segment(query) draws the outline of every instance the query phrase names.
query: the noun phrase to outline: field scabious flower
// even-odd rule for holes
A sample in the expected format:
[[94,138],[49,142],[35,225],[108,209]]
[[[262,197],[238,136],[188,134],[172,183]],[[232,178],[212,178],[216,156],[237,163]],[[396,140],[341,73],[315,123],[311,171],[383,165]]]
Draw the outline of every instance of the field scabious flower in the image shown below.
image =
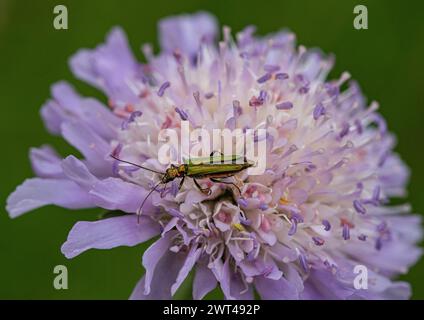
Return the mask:
[[[143,47],[147,63],[136,61],[120,28],[113,29],[105,43],[92,50],[81,50],[70,59],[70,66],[76,76],[103,91],[108,100],[108,108],[97,100],[79,96],[67,82],[59,82],[52,87],[52,99],[43,106],[41,114],[47,128],[52,134],[59,135],[82,153],[82,160],[71,155],[63,159],[49,146],[31,149],[30,156],[36,178],[28,179],[11,194],[6,205],[11,218],[48,204],[74,209],[94,207],[123,211],[123,215],[96,221],[76,222],[62,248],[65,257],[72,258],[89,249],[108,249],[118,246],[133,246],[155,237],[156,241],[144,252],[142,262],[146,271],[130,297],[134,299],[170,299],[190,273],[194,271],[193,298],[200,299],[219,285],[227,299],[252,299],[256,291],[262,299],[405,299],[411,295],[408,283],[391,280],[397,275],[404,273],[422,254],[416,243],[421,237],[420,218],[410,214],[408,205],[389,205],[389,198],[404,195],[409,170],[392,150],[395,142],[374,102],[368,108],[357,84],[351,81],[342,91],[350,76],[346,73],[333,82],[325,80],[334,60],[318,51],[296,46],[294,34],[284,31],[263,37],[254,37],[254,27],[248,27],[232,38],[228,28],[223,29],[223,40],[216,45],[218,29],[214,18],[205,12],[163,19],[159,25],[161,52],[155,56],[150,46]],[[237,178],[242,181],[241,194],[230,192],[227,185],[212,182],[210,195],[200,192],[191,181],[186,181],[180,191],[176,182],[154,194],[146,201],[138,224],[136,214],[141,202],[157,178],[153,173],[111,159],[110,154],[160,171],[166,169],[157,161],[158,143],[149,140],[165,128],[179,130],[181,120],[187,120],[194,128],[265,128],[267,143],[267,170],[263,175],[249,176],[244,172]],[[354,289],[355,268],[359,264],[368,268],[368,289]]]

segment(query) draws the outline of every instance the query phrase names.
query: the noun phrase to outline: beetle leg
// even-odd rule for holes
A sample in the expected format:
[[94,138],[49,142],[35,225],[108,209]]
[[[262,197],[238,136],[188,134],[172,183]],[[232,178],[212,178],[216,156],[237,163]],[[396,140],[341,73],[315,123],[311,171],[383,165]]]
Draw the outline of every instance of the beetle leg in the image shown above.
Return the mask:
[[221,162],[223,162],[223,160],[224,154],[222,152],[215,150],[211,152],[210,156],[211,158],[213,157],[215,153],[217,153],[221,155]]
[[198,183],[196,179],[193,178],[193,180],[197,188],[203,193],[207,195],[210,195],[211,193],[211,189],[209,188],[202,188],[199,183]]
[[222,152],[215,150],[210,153],[210,157],[214,157],[212,156],[216,153],[218,153],[222,156],[224,156],[224,154]]
[[179,191],[182,187],[185,179],[185,176],[183,176],[180,182],[178,189]]
[[234,186],[235,187],[236,187],[240,194],[241,196],[241,189],[233,182],[229,182],[221,180],[215,178],[211,178],[209,179],[213,182],[225,184]]
[[235,175],[233,176],[237,184],[242,186],[244,183],[237,175]]

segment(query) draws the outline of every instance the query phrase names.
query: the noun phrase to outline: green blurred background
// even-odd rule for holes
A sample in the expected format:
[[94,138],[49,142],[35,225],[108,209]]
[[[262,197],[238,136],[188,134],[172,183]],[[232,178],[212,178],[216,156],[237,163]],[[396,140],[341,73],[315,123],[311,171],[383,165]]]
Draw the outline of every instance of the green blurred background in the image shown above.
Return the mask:
[[[140,44],[147,42],[157,44],[157,20],[167,15],[204,10],[214,13],[222,24],[230,25],[235,32],[250,24],[257,25],[259,34],[265,34],[286,26],[296,33],[300,44],[316,46],[336,55],[336,66],[331,75],[335,77],[347,69],[358,80],[368,98],[381,102],[381,112],[400,142],[397,149],[412,170],[408,201],[412,203],[414,211],[424,213],[424,172],[422,147],[424,110],[423,68],[424,62],[424,1],[339,1],[319,0],[238,1],[220,0],[209,1],[191,0],[169,1],[92,0],[88,1],[44,0],[0,0],[0,99],[2,149],[1,156],[1,197],[2,207],[0,217],[0,299],[126,299],[142,273],[141,254],[146,245],[129,248],[119,248],[107,251],[89,251],[70,261],[61,255],[60,248],[73,224],[79,220],[94,220],[99,210],[70,211],[55,207],[44,207],[14,220],[10,219],[3,208],[9,193],[26,178],[32,176],[28,155],[29,148],[47,143],[54,145],[64,156],[74,151],[60,139],[49,135],[45,130],[39,116],[39,108],[49,96],[49,85],[61,79],[70,80],[84,94],[104,98],[95,90],[73,78],[67,66],[67,59],[80,47],[92,47],[103,41],[105,35],[112,26],[120,25],[126,30],[132,47],[141,60]],[[422,261],[401,278],[411,282],[415,299],[424,299],[424,262]],[[58,30],[53,29],[53,7],[59,4],[67,5],[69,15],[69,30]],[[355,30],[353,26],[353,7],[358,4],[366,4],[369,15],[369,30]],[[69,272],[69,290],[55,290],[53,286],[53,267],[60,264],[66,265]],[[186,281],[176,298],[190,298],[190,283]],[[216,291],[208,297],[221,298],[222,294]]]

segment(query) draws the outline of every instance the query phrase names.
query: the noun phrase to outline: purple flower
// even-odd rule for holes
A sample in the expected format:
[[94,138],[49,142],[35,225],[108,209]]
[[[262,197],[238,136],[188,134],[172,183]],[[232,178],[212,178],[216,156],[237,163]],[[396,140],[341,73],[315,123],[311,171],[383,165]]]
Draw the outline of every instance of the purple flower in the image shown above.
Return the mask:
[[[79,50],[70,60],[71,69],[76,76],[103,91],[110,103],[107,107],[97,100],[80,96],[68,83],[60,82],[52,86],[52,98],[42,107],[41,114],[48,131],[61,136],[82,153],[82,160],[70,155],[63,159],[50,147],[32,148],[30,156],[36,177],[25,181],[7,199],[7,210],[12,218],[49,204],[72,209],[96,207],[121,211],[124,215],[91,222],[83,221],[76,223],[62,247],[63,254],[70,259],[89,249],[108,249],[120,246],[134,246],[153,238],[157,239],[143,254],[142,263],[146,271],[131,295],[131,299],[170,299],[190,272],[194,269],[193,298],[201,299],[218,285],[227,299],[252,299],[255,289],[263,299],[407,299],[410,295],[409,284],[391,280],[415,263],[422,253],[416,244],[421,238],[420,218],[410,214],[408,206],[388,206],[386,198],[403,196],[409,170],[392,150],[394,142],[374,104],[368,107],[356,84],[352,82],[344,92],[339,89],[349,76],[344,73],[338,81],[327,82],[326,77],[332,67],[332,59],[304,48],[296,48],[294,35],[285,31],[264,37],[255,37],[251,27],[239,33],[233,42],[228,29],[224,29],[224,39],[218,47],[215,42],[218,28],[214,17],[206,13],[164,19],[159,24],[161,51],[156,57],[146,49],[146,65],[136,60],[121,29],[113,29],[103,44],[94,49]],[[244,129],[267,125],[267,170],[260,176],[239,175],[242,193],[227,197],[229,186],[202,180],[201,185],[211,187],[211,194],[202,194],[188,178],[180,190],[176,184],[155,189],[145,203],[140,218],[136,214],[142,201],[160,177],[156,174],[113,159],[110,155],[160,171],[167,169],[157,161],[158,147],[149,140],[165,128],[180,130],[180,120],[188,120],[195,127]],[[354,289],[355,265],[366,265],[369,279],[368,290]]]

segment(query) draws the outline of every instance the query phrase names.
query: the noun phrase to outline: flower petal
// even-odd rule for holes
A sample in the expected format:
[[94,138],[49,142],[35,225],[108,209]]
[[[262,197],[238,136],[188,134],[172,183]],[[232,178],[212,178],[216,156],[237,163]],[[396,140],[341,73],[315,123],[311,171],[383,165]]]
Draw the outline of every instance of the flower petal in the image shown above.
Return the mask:
[[65,179],[52,179],[34,178],[32,179],[28,179],[21,185],[8,197],[6,209],[9,213],[10,217],[14,218],[26,212],[43,206],[52,204],[70,209],[77,209],[93,207],[93,203],[86,192],[73,182]]
[[283,277],[278,280],[274,280],[266,278],[267,277],[256,277],[254,281],[255,287],[262,299],[267,300],[290,300],[299,299],[299,294],[295,286]]
[[92,50],[83,49],[77,52],[70,60],[70,66],[76,76],[102,90],[113,100],[117,100],[129,102],[136,102],[138,98],[136,93],[130,88],[129,83],[133,81],[141,83],[141,74],[139,64],[135,59],[129,47],[126,36],[122,29],[115,27],[108,35],[105,43]]
[[150,293],[152,280],[155,272],[155,268],[164,255],[169,254],[169,249],[171,245],[173,237],[175,236],[175,232],[169,232],[154,243],[144,252],[142,262],[143,266],[146,270],[145,279],[145,285],[144,294],[147,295]]
[[242,281],[240,274],[234,274],[234,272],[231,276],[230,282],[231,292],[231,296],[233,297],[237,300],[253,300],[254,298],[253,290],[252,286]]
[[200,12],[192,15],[183,15],[165,18],[159,22],[160,43],[163,51],[172,52],[177,49],[190,57],[194,57],[198,51],[202,42],[211,43],[217,35],[217,23],[215,17],[205,12]]
[[[120,210],[129,213],[136,213],[145,196],[146,196],[148,191],[137,185],[123,181],[122,179],[116,178],[108,178],[96,183],[93,188],[89,193],[92,200],[97,206],[110,210]],[[143,212],[152,212],[156,208],[152,206],[150,199],[148,199],[143,208]]]
[[109,176],[112,174],[112,164],[104,160],[110,152],[110,147],[108,143],[99,136],[88,126],[78,122],[74,121],[72,122],[67,122],[62,124],[61,128],[63,137],[83,154],[87,161],[87,164],[89,168],[94,174],[102,176],[102,175]]
[[193,282],[193,299],[200,300],[208,293],[216,287],[217,281],[213,273],[207,266],[208,265],[197,263],[196,270]]
[[66,158],[62,161],[62,166],[64,174],[71,180],[75,182],[85,190],[89,191],[94,188],[94,185],[99,181],[88,169],[83,162],[71,155]]
[[174,295],[175,293],[186,278],[198,259],[202,250],[201,248],[196,248],[194,245],[188,254],[183,266],[182,267],[178,274],[176,281],[172,286],[171,289],[171,294]]
[[39,148],[30,148],[30,157],[33,170],[38,177],[47,178],[63,178],[63,174],[61,166],[61,159],[55,151],[54,149],[49,146],[45,145]]
[[139,217],[139,222],[134,214],[125,216],[115,217],[97,221],[83,221],[76,223],[70,232],[66,241],[62,246],[61,251],[69,259],[74,257],[89,249],[110,249],[119,246],[134,246],[150,239],[160,233],[160,227],[158,223],[147,217]]
[[146,275],[139,281],[129,299],[136,300],[168,300],[172,298],[171,292],[170,288],[175,281],[178,273],[184,263],[186,255],[179,253],[174,253],[168,250],[166,250],[163,256],[157,264],[155,272],[153,276],[151,289],[148,294],[145,294],[146,280]]
[[235,299],[231,294],[231,272],[229,264],[229,259],[227,258],[223,266],[221,276],[219,280],[220,284],[220,286],[227,300],[233,300]]
[[107,108],[94,98],[84,98],[77,93],[72,86],[65,82],[61,81],[53,85],[51,90],[53,99],[49,101],[42,107],[41,114],[47,128],[52,134],[60,134],[62,123],[70,121],[77,121],[84,122],[100,136],[108,140],[112,139],[116,135],[116,131],[122,121]]

